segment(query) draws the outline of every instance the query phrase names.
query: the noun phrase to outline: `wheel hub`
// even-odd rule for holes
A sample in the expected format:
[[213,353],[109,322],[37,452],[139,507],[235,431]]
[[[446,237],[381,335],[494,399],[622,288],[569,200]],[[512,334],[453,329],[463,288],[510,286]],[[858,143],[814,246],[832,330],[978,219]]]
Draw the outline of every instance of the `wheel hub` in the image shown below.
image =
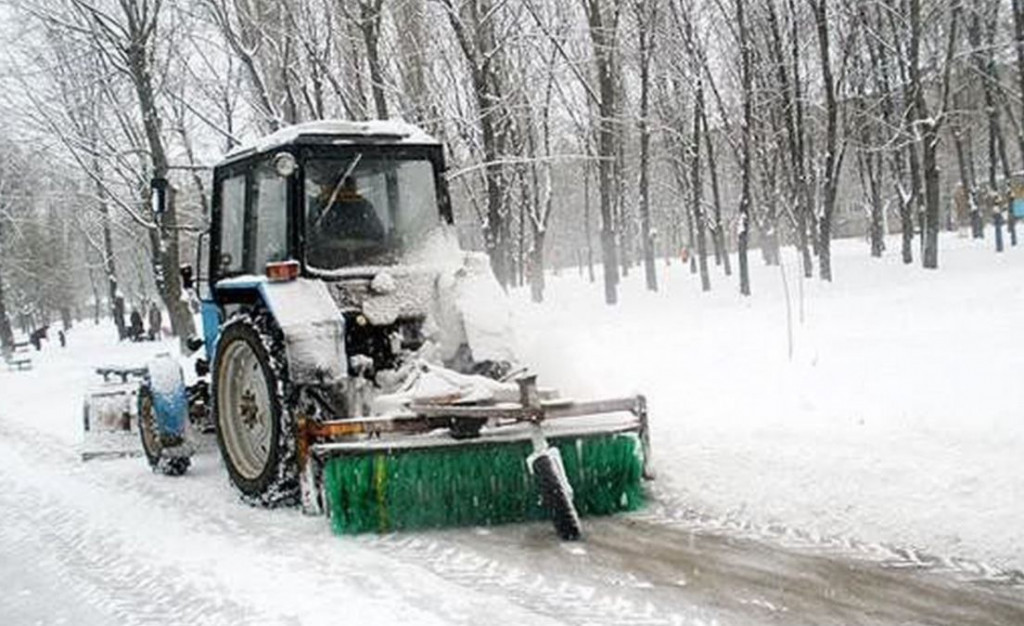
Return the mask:
[[242,394],[239,405],[239,412],[243,424],[251,430],[256,426],[259,419],[259,408],[257,404],[255,392],[251,388],[245,390]]

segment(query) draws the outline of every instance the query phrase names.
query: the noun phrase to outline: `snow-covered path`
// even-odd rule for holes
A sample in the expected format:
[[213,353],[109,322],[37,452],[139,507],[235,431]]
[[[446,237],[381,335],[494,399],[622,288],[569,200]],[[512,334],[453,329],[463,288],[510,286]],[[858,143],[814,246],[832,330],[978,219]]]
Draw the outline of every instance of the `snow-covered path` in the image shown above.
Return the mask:
[[600,304],[600,291],[570,276],[553,279],[546,306],[517,303],[527,361],[537,364],[543,379],[583,396],[642,389],[650,398],[658,480],[652,506],[630,517],[588,521],[586,543],[558,544],[546,524],[351,538],[333,537],[323,519],[250,508],[237,500],[214,453],[201,454],[186,477],[155,477],[139,458],[81,463],[77,455],[81,399],[97,364],[141,362],[160,345],[111,345],[109,328],[76,327],[66,350],[46,345],[32,371],[0,374],[0,622],[14,624],[332,624],[352,621],[391,624],[725,624],[1024,623],[1024,592],[1004,572],[1024,567],[1024,481],[1017,467],[1024,451],[1024,387],[1013,382],[1022,362],[1019,321],[1024,319],[1024,253],[1018,249],[1001,256],[951,239],[938,274],[868,260],[855,244],[837,245],[837,285],[806,284],[805,323],[795,325],[795,357],[787,359],[779,269],[755,267],[754,298],[742,300],[723,284],[709,295],[677,263],[664,278],[660,294],[645,294],[635,273],[624,285],[623,305],[611,311]]

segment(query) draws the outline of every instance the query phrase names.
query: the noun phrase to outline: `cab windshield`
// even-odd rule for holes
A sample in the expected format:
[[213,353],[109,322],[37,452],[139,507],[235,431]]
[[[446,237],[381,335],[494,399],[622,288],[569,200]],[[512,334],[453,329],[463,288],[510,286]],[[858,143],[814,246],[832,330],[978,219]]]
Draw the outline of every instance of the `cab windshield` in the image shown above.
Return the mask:
[[421,241],[440,221],[432,162],[425,158],[403,159],[359,153],[340,158],[312,159],[306,162],[304,178],[306,263],[313,268],[327,270],[364,265],[386,265],[396,263],[403,253]]

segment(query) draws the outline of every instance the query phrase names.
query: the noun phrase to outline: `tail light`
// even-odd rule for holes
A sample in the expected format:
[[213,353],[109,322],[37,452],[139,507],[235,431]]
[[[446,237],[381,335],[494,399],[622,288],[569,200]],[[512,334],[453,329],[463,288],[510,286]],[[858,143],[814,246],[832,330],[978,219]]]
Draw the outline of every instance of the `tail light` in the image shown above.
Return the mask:
[[287,260],[287,261],[267,263],[265,267],[266,276],[270,281],[279,282],[294,280],[299,276],[300,270],[299,262],[295,260]]

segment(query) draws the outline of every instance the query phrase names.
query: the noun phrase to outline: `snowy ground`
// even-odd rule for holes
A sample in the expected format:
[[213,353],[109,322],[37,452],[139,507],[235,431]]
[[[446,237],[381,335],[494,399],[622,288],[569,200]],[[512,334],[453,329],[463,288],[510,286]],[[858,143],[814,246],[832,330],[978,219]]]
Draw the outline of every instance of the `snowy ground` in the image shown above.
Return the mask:
[[[569,272],[550,280],[547,304],[536,306],[514,293],[520,342],[544,381],[579,396],[641,391],[649,397],[658,483],[651,510],[626,520],[592,522],[589,542],[566,546],[553,541],[546,525],[357,538],[332,538],[324,520],[289,511],[262,511],[239,504],[215,455],[200,455],[187,478],[154,477],[138,459],[81,464],[77,458],[82,394],[91,383],[94,364],[142,362],[158,345],[113,345],[109,327],[76,326],[65,350],[46,344],[29,372],[0,372],[0,622],[14,624],[321,624],[363,621],[392,624],[697,623],[968,623],[972,620],[909,618],[898,612],[874,612],[871,594],[845,604],[847,613],[797,611],[809,598],[773,594],[780,580],[798,580],[821,565],[763,547],[795,543],[883,554],[928,554],[983,574],[1024,567],[1024,478],[1018,468],[1024,451],[1024,386],[1019,384],[1024,316],[1024,248],[997,255],[984,243],[945,238],[938,273],[902,266],[892,251],[884,260],[869,259],[863,242],[835,243],[835,285],[798,280],[794,256],[786,256],[793,315],[793,355],[788,357],[786,311],[780,270],[752,263],[754,297],[744,298],[714,269],[715,291],[702,295],[698,280],[678,263],[661,270],[661,292],[645,293],[639,272],[625,279],[618,308],[604,307],[601,290]],[[766,582],[698,583],[725,551],[731,564],[753,553]],[[703,562],[685,568],[665,555],[674,549],[699,551]],[[677,535],[663,529],[667,517],[707,530]],[[622,529],[651,529],[639,543]],[[829,582],[818,604],[836,601]],[[743,533],[766,543],[747,550]]]
[[701,293],[699,280],[677,262],[663,275],[659,294],[645,293],[640,274],[626,279],[618,308],[600,307],[601,294],[572,273],[552,282],[548,302],[542,307],[523,306],[529,359],[548,377],[580,394],[640,390],[649,397],[657,464],[664,482],[700,512],[795,527],[809,532],[899,544],[986,561],[1003,567],[1024,568],[1024,473],[1019,472],[1024,442],[1024,249],[1016,248],[996,256],[990,239],[980,243],[951,236],[943,239],[939,272],[901,264],[895,239],[883,260],[869,259],[865,242],[849,240],[834,242],[834,284],[801,280],[793,250],[784,257],[793,315],[793,356],[789,359],[786,304],[780,268],[766,268],[752,255],[752,297],[746,298],[712,266],[713,292]]

